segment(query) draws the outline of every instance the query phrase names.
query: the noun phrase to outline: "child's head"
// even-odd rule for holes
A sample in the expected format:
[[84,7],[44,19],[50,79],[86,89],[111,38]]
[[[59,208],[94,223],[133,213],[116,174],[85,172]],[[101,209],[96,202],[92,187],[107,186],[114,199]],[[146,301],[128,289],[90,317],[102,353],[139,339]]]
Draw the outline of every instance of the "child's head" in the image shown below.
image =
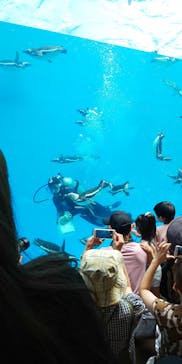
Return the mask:
[[156,220],[154,215],[149,212],[148,212],[144,214],[141,214],[137,217],[135,221],[137,232],[141,235],[142,239],[143,239],[150,242],[155,236],[156,234]]
[[164,224],[168,224],[174,219],[175,215],[175,206],[171,203],[167,201],[163,201],[165,202],[160,202],[155,205],[153,209],[154,210],[157,217],[159,221],[164,222]]

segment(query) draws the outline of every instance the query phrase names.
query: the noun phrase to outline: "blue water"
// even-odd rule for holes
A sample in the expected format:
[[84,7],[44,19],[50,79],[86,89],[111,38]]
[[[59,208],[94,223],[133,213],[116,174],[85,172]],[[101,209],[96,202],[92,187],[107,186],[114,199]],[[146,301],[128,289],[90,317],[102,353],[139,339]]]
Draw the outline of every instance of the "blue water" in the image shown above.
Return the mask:
[[[121,201],[120,209],[130,212],[135,220],[138,214],[153,210],[153,206],[160,201],[167,200],[173,202],[176,207],[176,216],[182,214],[181,203],[182,188],[167,175],[176,175],[179,168],[182,168],[181,154],[182,148],[181,140],[182,136],[182,97],[170,87],[165,84],[163,80],[174,81],[182,90],[182,60],[174,63],[151,62],[155,54],[138,51],[79,38],[1,22],[0,27],[1,36],[0,59],[14,59],[16,51],[20,51],[20,59],[31,63],[31,67],[23,69],[5,69],[0,66],[0,103],[1,121],[0,146],[7,159],[12,190],[15,214],[19,236],[26,236],[32,244],[24,255],[24,262],[44,252],[33,244],[34,238],[40,238],[59,244],[66,238],[66,250],[79,257],[85,247],[80,243],[80,238],[91,235],[94,226],[78,216],[73,218],[75,232],[59,235],[56,228],[56,210],[53,204],[48,190],[42,190],[40,197],[49,199],[42,203],[33,203],[33,195],[40,186],[47,183],[49,177],[61,172],[65,176],[70,176],[79,180],[82,186],[87,189],[97,185],[102,178],[117,184],[121,184],[128,180],[133,189],[128,197],[122,193],[112,196],[106,189],[93,199],[105,205],[109,205],[117,201]],[[44,59],[32,58],[21,51],[27,48],[60,44],[67,49],[67,53],[56,56],[51,63]],[[96,106],[103,116],[86,127],[76,123],[80,116],[76,109],[88,107],[92,109]],[[90,159],[70,164],[58,164],[50,161],[61,154],[70,155],[78,154],[97,155],[99,159]],[[172,157],[171,162],[156,160],[153,142],[160,130],[165,134],[163,141],[163,154]]]

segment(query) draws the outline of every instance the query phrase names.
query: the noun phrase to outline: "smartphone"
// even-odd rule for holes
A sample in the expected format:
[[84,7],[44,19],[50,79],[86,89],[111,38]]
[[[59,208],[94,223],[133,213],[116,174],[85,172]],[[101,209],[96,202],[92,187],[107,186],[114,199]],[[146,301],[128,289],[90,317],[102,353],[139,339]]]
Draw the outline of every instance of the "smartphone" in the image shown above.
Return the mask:
[[180,256],[182,256],[182,246],[178,245],[175,246],[174,255],[175,257]]
[[94,229],[94,235],[96,238],[103,239],[113,239],[113,235],[115,231],[114,229]]

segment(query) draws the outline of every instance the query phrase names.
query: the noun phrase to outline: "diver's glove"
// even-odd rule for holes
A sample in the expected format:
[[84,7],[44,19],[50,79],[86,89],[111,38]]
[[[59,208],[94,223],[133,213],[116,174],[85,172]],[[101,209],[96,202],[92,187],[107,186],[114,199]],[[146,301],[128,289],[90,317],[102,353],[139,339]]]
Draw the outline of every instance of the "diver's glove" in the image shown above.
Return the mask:
[[57,222],[58,226],[60,223],[60,225],[64,225],[69,222],[72,218],[72,214],[68,211],[67,211],[63,214],[65,215],[61,215],[58,219]]

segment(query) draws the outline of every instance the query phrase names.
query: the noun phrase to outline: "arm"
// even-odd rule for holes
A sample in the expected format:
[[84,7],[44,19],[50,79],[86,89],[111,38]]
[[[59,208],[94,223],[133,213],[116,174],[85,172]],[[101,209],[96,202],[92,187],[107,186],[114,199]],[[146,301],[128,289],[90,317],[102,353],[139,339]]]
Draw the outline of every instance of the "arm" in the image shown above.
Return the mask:
[[170,245],[170,244],[163,242],[164,243],[159,243],[156,245],[156,249],[151,263],[144,275],[142,281],[140,285],[140,290],[139,288],[141,298],[142,298],[147,308],[153,313],[153,305],[154,301],[158,298],[150,291],[151,284],[154,276],[154,274],[158,266],[168,258],[172,258],[172,256],[168,256],[168,252]]
[[131,233],[136,236],[139,237],[141,237],[141,234],[137,231],[136,226],[136,224],[134,223],[132,223],[131,228]]
[[[113,238],[113,249],[119,250],[121,253],[122,254],[121,250],[125,242],[124,241],[123,235],[115,232]],[[132,293],[133,292],[131,286],[130,280],[129,277],[126,267],[124,263],[124,260],[123,263],[123,268],[127,281],[126,294],[125,292],[126,296],[128,293]]]
[[92,235],[91,237],[87,239],[87,242],[84,250],[81,256],[82,259],[82,257],[87,250],[93,249],[95,245],[101,245],[102,241],[102,239],[99,239],[95,237]]
[[146,242],[142,242],[144,243],[140,243],[141,248],[146,252],[147,256],[147,260],[148,264],[150,264],[153,258],[153,253],[152,249],[148,243]]

